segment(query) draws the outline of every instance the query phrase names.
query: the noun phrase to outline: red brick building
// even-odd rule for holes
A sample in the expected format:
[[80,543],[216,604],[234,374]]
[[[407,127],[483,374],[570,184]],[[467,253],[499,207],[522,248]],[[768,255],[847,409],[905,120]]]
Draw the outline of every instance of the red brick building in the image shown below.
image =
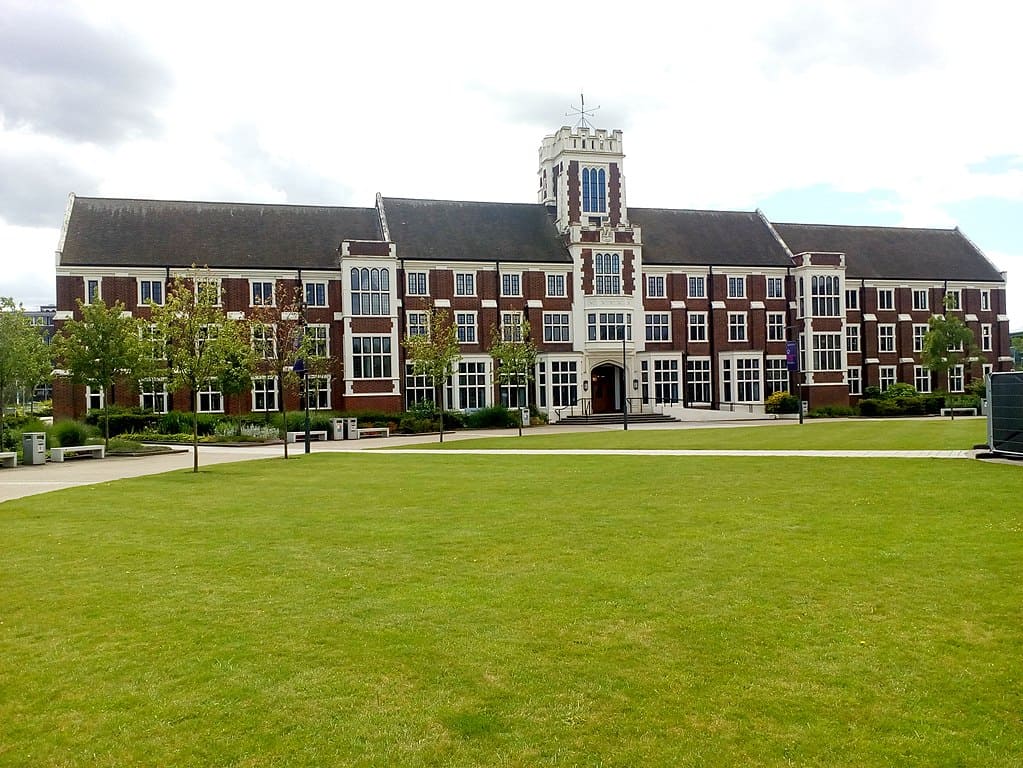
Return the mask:
[[[537,204],[436,201],[378,197],[373,208],[352,208],[71,197],[57,257],[57,323],[76,312],[76,299],[124,303],[128,310],[145,318],[148,300],[162,301],[170,278],[204,264],[221,283],[224,309],[245,318],[282,282],[302,289],[306,322],[315,327],[333,366],[315,381],[310,404],[316,408],[401,410],[417,399],[433,397],[431,388],[407,368],[400,339],[421,329],[430,303],[452,310],[463,352],[443,397],[448,408],[473,409],[496,403],[537,405],[554,419],[582,411],[657,410],[673,413],[686,408],[762,411],[765,398],[777,389],[795,392],[801,379],[809,406],[854,403],[867,386],[907,382],[924,391],[959,391],[985,371],[1011,369],[1004,277],[958,229],[946,230],[771,223],[760,211],[744,212],[628,208],[621,132],[565,127],[542,141]],[[928,318],[943,311],[946,295],[973,331],[988,361],[940,380],[920,364],[920,349]],[[488,352],[493,332],[511,334],[527,319],[540,355],[529,387],[499,387]],[[263,386],[248,396],[224,397],[212,389],[199,401],[204,410],[238,413],[277,409],[279,393]],[[186,409],[188,404],[157,381],[113,394],[119,403]],[[99,395],[64,383],[55,385],[55,413],[80,417]],[[786,366],[786,341],[799,344],[802,373],[790,373]]]

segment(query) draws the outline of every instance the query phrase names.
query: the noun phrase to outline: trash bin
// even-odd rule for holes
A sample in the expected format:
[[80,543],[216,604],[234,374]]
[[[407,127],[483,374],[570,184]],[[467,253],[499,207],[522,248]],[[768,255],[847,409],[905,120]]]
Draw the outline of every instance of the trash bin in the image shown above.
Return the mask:
[[27,432],[22,434],[23,442],[23,465],[41,465],[46,463],[46,437],[45,433],[33,433]]
[[344,439],[357,439],[358,422],[358,418],[345,418],[340,421],[344,421]]
[[344,419],[338,418],[330,418],[331,439],[335,441],[343,440],[345,438],[344,429]]
[[529,408],[520,408],[520,412],[521,424],[524,428],[530,426],[530,412]]

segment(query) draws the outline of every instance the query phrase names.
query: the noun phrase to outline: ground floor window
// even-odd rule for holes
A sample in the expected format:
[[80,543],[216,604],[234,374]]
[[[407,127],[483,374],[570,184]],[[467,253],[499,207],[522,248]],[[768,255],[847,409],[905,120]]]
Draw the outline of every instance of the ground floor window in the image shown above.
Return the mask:
[[768,358],[765,362],[765,396],[769,396],[775,392],[787,392],[789,389],[789,373],[786,360],[783,356],[782,358]]
[[168,409],[168,397],[165,380],[160,379],[145,379],[140,382],[139,388],[140,408],[150,410],[155,413],[167,413]]
[[679,361],[675,359],[653,359],[653,368],[654,395],[656,403],[679,403],[680,389],[680,378]]
[[891,386],[896,382],[896,370],[895,366],[880,366],[879,377],[879,386],[882,392],[886,391]]
[[929,369],[926,366],[914,366],[914,385],[918,392],[923,393],[929,393],[931,390],[931,378]]
[[305,396],[308,395],[309,407],[310,410],[330,410],[330,377],[326,375],[311,375],[307,378],[301,400],[301,406],[304,410],[305,404]]
[[686,362],[686,398],[688,403],[707,404],[711,403],[711,362],[709,358],[689,358]]
[[406,408],[411,409],[419,403],[435,403],[435,390],[427,375],[415,375],[413,363],[406,363],[405,370],[405,382]]
[[86,388],[86,410],[100,410],[104,408],[104,402],[105,400],[103,388],[88,386]]
[[197,401],[197,410],[201,413],[223,413],[223,396],[216,382],[210,380],[200,388],[196,393]]
[[455,407],[460,410],[473,410],[487,407],[487,365],[485,361],[460,361],[457,368],[454,387],[454,391],[456,396]]
[[528,406],[527,393],[526,386],[524,382],[504,382],[501,384],[500,391],[501,404],[508,408],[520,408]]
[[546,408],[547,404],[546,379],[546,364],[543,360],[536,364],[536,373],[538,405],[542,408]]
[[861,371],[859,367],[847,369],[847,381],[849,393],[851,395],[862,395],[862,388]]
[[948,374],[948,392],[960,393],[964,391],[964,369],[963,365],[956,365],[949,369]]
[[562,407],[574,405],[578,402],[578,373],[576,361],[556,361],[551,361],[551,375],[552,403],[554,407]]
[[721,359],[721,371],[722,401],[726,403],[737,402],[741,403],[760,402],[761,382],[760,357],[727,357]]
[[252,380],[252,411],[267,412],[278,410],[278,394],[277,381],[276,377],[259,377]]

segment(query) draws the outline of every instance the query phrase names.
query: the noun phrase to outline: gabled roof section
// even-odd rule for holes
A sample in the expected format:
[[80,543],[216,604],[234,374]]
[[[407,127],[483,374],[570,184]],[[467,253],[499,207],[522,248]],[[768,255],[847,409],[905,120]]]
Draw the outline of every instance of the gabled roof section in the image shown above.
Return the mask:
[[357,208],[75,197],[72,202],[60,263],[64,265],[188,267],[192,264],[244,268],[329,269],[338,267],[337,251],[342,239],[381,240],[377,211],[373,208]]
[[446,201],[399,198],[382,198],[381,203],[392,239],[397,245],[397,256],[402,259],[450,261],[489,261],[533,263],[571,263],[570,254],[544,206],[539,204]]
[[977,247],[957,229],[937,229],[779,223],[772,225],[794,254],[813,251],[846,253],[846,277],[857,279],[905,279],[1004,282],[1000,273]]
[[745,212],[636,208],[629,208],[629,220],[642,228],[644,264],[727,266],[767,266],[788,267],[792,265],[789,255],[761,216],[756,212]]

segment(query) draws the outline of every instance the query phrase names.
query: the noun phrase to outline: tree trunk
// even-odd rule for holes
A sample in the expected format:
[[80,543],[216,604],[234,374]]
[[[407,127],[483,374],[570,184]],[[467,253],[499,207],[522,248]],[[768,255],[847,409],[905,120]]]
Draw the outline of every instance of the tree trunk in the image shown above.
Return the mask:
[[444,413],[443,408],[442,387],[435,385],[435,399],[438,404],[439,412],[439,419],[440,431],[439,442],[443,443],[444,427]]
[[104,430],[104,446],[105,452],[109,450],[110,427],[109,426],[109,411],[108,392],[106,387],[104,386],[102,390],[103,394],[103,400],[104,406],[103,410]]
[[280,410],[282,417],[282,429],[284,440],[284,457],[286,461],[289,457],[288,450],[288,434],[287,413],[284,398],[283,376],[278,374],[278,395],[280,398]]
[[192,391],[192,411],[193,465],[193,473],[198,473],[198,445],[197,422],[198,408],[197,393],[194,388]]

